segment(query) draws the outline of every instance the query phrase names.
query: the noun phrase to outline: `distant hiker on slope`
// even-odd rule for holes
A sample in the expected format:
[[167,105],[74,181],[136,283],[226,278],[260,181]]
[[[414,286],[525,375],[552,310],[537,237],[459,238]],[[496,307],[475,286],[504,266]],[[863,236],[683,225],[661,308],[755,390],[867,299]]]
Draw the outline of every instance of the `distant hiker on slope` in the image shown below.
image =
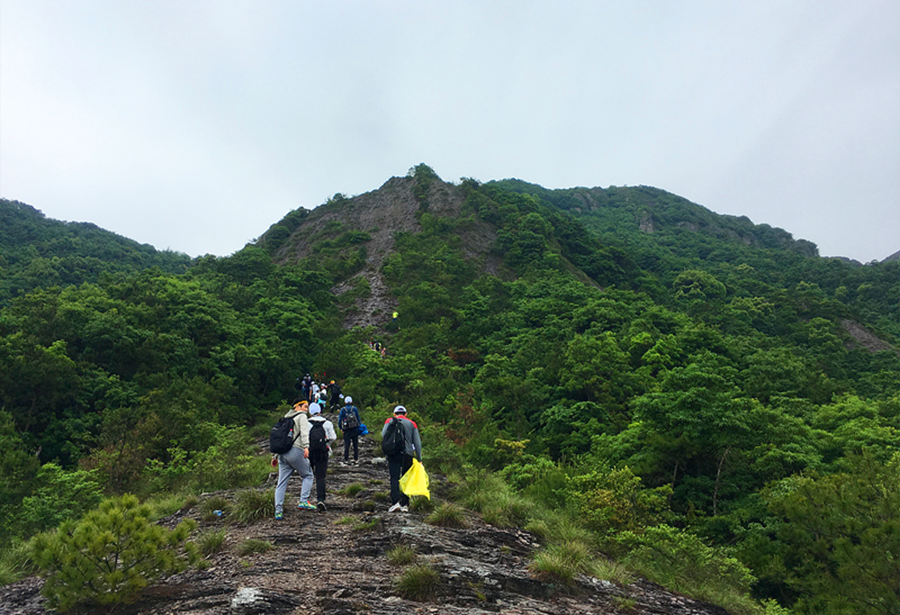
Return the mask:
[[317,399],[314,400],[314,403],[318,403],[323,411],[326,410],[328,401],[328,390],[327,385],[323,382],[320,386]]
[[309,401],[311,396],[312,379],[308,373],[304,377],[301,382],[302,390],[302,395],[303,399]]
[[330,404],[332,409],[336,409],[340,407],[342,397],[340,385],[333,380],[332,380],[329,387],[330,397]]
[[390,477],[390,491],[392,504],[387,512],[408,512],[409,497],[401,491],[399,483],[400,479],[409,469],[412,465],[413,456],[420,461],[422,460],[422,450],[420,436],[417,426],[411,419],[407,418],[407,409],[401,405],[397,405],[393,412],[394,416],[386,420],[382,430],[382,448],[388,462]]
[[345,406],[341,409],[338,419],[338,424],[343,434],[344,450],[343,463],[349,463],[349,452],[352,444],[353,454],[353,464],[358,463],[358,443],[361,421],[358,410],[352,403],[353,400],[351,396],[346,396],[344,399]]

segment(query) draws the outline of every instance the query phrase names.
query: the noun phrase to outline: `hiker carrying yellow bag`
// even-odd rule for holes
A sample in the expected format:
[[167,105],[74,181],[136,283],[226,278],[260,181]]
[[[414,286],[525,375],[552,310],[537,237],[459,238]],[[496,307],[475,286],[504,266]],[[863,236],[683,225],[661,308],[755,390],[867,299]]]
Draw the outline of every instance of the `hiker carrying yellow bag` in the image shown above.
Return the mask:
[[424,496],[430,499],[429,484],[429,479],[423,464],[413,457],[411,468],[401,477],[399,484],[402,492],[409,496]]

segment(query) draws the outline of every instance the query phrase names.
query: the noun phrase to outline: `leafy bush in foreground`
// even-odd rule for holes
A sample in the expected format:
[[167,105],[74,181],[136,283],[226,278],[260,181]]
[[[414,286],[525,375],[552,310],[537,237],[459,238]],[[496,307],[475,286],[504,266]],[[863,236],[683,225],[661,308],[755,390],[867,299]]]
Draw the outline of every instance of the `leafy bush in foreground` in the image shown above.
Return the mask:
[[34,561],[48,574],[43,592],[53,606],[65,611],[82,602],[106,604],[132,601],[143,587],[161,576],[184,570],[194,554],[193,546],[185,542],[195,525],[193,521],[184,521],[171,531],[152,523],[149,519],[151,512],[150,507],[140,503],[134,495],[104,500],[98,508],[90,512],[79,522],[65,522],[56,531],[38,535],[33,542]]

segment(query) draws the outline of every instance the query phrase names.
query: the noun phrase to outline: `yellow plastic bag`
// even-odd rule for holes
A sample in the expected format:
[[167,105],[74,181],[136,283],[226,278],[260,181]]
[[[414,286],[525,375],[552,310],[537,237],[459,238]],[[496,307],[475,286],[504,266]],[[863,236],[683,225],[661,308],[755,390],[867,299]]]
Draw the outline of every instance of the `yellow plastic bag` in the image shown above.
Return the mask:
[[429,479],[424,467],[417,459],[413,458],[412,465],[408,471],[402,476],[399,482],[400,489],[408,496],[417,496],[422,495],[430,499],[429,484]]

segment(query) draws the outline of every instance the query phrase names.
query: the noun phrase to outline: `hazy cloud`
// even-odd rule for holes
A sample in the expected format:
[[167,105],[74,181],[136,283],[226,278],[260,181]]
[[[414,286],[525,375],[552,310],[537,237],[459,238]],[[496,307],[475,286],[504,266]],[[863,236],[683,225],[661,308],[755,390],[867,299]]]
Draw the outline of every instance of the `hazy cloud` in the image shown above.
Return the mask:
[[552,188],[645,184],[671,191],[720,213],[746,215],[817,243],[823,255],[845,255],[864,261],[883,258],[900,248],[900,9],[896,0],[715,2],[582,2],[464,1],[445,3],[417,0],[333,2],[156,0],[151,2],[0,0],[0,196],[30,203],[52,218],[89,221],[136,240],[192,254],[232,254],[293,208],[318,206],[334,193],[360,194],[424,161],[446,180],[519,178]]

